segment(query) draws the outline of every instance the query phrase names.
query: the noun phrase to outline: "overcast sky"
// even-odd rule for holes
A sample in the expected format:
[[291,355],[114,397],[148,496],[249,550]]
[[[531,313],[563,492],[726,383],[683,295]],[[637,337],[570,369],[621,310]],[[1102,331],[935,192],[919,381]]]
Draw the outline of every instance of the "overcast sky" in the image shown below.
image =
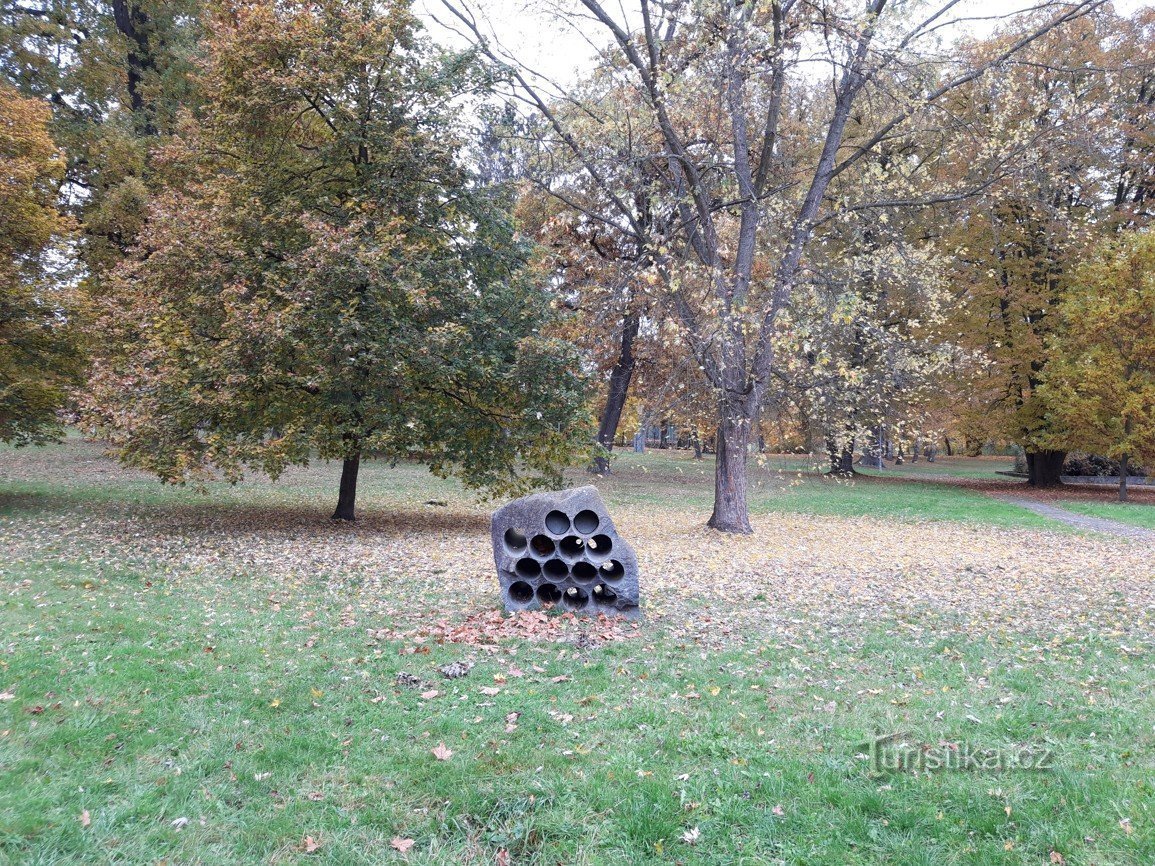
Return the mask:
[[[607,42],[606,31],[594,21],[579,30],[561,22],[552,10],[558,6],[573,7],[565,0],[461,0],[470,6],[491,33],[491,39],[504,47],[509,55],[563,85],[571,84],[594,64],[595,46]],[[1039,0],[965,0],[954,11],[954,17],[986,18],[989,22],[973,22],[966,25],[973,33],[991,29],[990,19],[1014,11],[1038,5]],[[439,0],[416,0],[416,7],[435,38],[448,43],[461,40],[456,34],[448,33],[437,22],[457,24]],[[1140,7],[1155,6],[1155,0],[1115,0],[1115,8],[1125,15]],[[613,10],[637,5],[630,0],[608,0],[607,6]]]

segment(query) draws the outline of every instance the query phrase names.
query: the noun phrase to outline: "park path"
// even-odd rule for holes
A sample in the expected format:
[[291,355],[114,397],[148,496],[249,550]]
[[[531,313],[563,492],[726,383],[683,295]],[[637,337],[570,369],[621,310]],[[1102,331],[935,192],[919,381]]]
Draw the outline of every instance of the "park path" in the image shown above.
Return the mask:
[[1042,516],[1057,520],[1076,528],[1141,540],[1155,542],[1155,531],[1117,521],[1077,513],[1033,499],[1004,494],[992,494],[998,499],[1032,511]]

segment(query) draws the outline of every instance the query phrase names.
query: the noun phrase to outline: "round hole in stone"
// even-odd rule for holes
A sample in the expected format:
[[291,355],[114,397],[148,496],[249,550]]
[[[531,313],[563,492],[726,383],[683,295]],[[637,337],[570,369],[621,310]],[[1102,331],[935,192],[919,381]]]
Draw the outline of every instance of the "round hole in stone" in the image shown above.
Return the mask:
[[581,556],[585,549],[585,542],[580,538],[576,536],[568,536],[563,538],[559,545],[559,549],[563,555],[573,558]]
[[530,545],[534,553],[543,556],[548,556],[552,554],[556,548],[553,540],[544,534],[540,534],[533,537]]
[[524,581],[516,581],[510,585],[509,590],[510,599],[518,603],[525,603],[531,601],[534,596],[534,589],[530,584]]
[[535,578],[540,574],[541,568],[540,564],[534,559],[530,557],[524,557],[516,562],[515,571],[519,576],[527,578]]
[[600,523],[600,519],[595,511],[587,509],[579,512],[575,516],[573,522],[574,529],[579,533],[588,535],[594,532],[598,527]]
[[560,559],[555,558],[549,560],[544,564],[543,569],[545,575],[551,579],[558,580],[564,579],[567,575],[569,569],[565,562]]
[[546,515],[545,522],[546,528],[555,535],[563,535],[570,530],[570,520],[566,514],[557,510],[553,510]]
[[589,601],[589,596],[583,589],[576,587],[571,587],[563,593],[562,601],[565,606],[572,609],[580,609],[585,607]]
[[614,581],[619,580],[625,575],[625,570],[621,563],[616,560],[611,560],[602,565],[599,570],[601,577],[605,580]]
[[593,594],[596,601],[606,604],[611,604],[617,600],[617,594],[611,588],[604,584],[599,584],[593,588]]
[[544,583],[538,587],[537,594],[538,599],[543,603],[556,604],[562,599],[562,591],[555,585],[551,583]]
[[525,550],[527,543],[526,535],[519,529],[511,527],[504,532],[504,540],[507,550],[511,553],[516,553]]
[[590,556],[599,559],[604,558],[610,554],[613,545],[610,536],[603,534],[598,534],[588,540],[587,545]]
[[588,582],[596,579],[598,572],[597,568],[591,563],[583,561],[574,564],[572,568],[572,572],[574,579],[580,582]]

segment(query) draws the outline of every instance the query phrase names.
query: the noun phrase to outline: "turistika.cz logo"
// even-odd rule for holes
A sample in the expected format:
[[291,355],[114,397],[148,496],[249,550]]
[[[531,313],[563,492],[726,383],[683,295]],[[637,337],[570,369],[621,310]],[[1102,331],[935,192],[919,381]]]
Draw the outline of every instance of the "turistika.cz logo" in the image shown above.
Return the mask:
[[881,734],[862,744],[856,757],[868,761],[871,769],[879,773],[962,771],[976,772],[1045,771],[1054,769],[1054,752],[1052,748],[1039,746],[981,747],[968,743],[941,742],[936,745],[913,741],[909,734],[900,732],[885,735]]

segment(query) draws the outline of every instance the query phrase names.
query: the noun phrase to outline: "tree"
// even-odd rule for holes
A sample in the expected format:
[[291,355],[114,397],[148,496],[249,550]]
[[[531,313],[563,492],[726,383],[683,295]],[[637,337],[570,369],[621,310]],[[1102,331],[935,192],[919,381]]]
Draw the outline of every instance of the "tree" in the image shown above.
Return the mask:
[[469,486],[504,492],[555,481],[584,433],[584,381],[572,347],[539,334],[549,319],[549,300],[526,267],[530,249],[516,238],[504,189],[474,184],[462,157],[461,103],[489,85],[469,56],[440,54],[422,39],[407,3],[270,2],[227,5],[211,29],[202,86],[205,104],[198,118],[188,118],[161,161],[169,186],[157,195],[135,256],[113,274],[101,324],[115,350],[96,360],[89,422],[112,440],[123,460],[176,483],[218,471],[233,481],[249,466],[275,476],[288,464],[305,464],[313,454],[343,461],[336,518],[352,519],[361,457],[419,457],[438,475],[456,474]]
[[[1155,160],[1151,110],[1155,102],[1155,52],[1150,9],[1124,20],[1105,9],[1060,32],[1052,32],[1022,52],[1001,76],[977,82],[958,94],[960,116],[967,118],[975,134],[959,138],[958,166],[961,171],[994,148],[1013,154],[985,194],[962,203],[944,222],[943,251],[956,265],[958,287],[955,322],[960,342],[985,356],[986,364],[959,391],[967,397],[961,413],[964,426],[984,436],[1012,441],[1024,447],[1031,486],[1059,485],[1065,450],[1049,426],[1052,416],[1041,387],[1049,361],[1048,340],[1059,323],[1053,313],[1064,294],[1075,265],[1098,240],[1124,226],[1141,225],[1150,218]],[[1005,50],[1016,34],[1002,33],[969,47],[976,61]]]
[[[684,2],[680,0],[640,0],[631,14],[596,0],[581,0],[585,25],[591,15],[611,40],[611,63],[626,75],[643,108],[636,122],[660,141],[660,171],[650,192],[660,209],[677,215],[667,234],[654,236],[649,254],[661,274],[695,359],[717,396],[718,418],[714,505],[709,526],[725,532],[749,533],[746,464],[751,432],[772,385],[779,318],[795,289],[818,224],[830,212],[872,203],[828,199],[831,182],[887,141],[913,117],[945,105],[944,96],[995,67],[1043,34],[1102,5],[1098,0],[1053,5],[1053,16],[1039,26],[1027,28],[1005,51],[976,66],[957,66],[928,46],[956,3],[948,2],[915,19],[887,0],[814,4],[780,0],[762,3]],[[521,76],[522,89],[617,209],[615,219],[628,224],[634,216],[606,179],[603,153],[577,139],[532,85]],[[496,62],[506,60],[486,41],[475,17],[454,0],[443,1]],[[856,108],[868,100],[888,107],[875,125],[847,131]],[[821,131],[818,137],[792,129],[792,120],[804,109]],[[815,85],[817,63],[831,71],[821,89]],[[595,118],[598,106],[582,105]],[[914,195],[915,204],[932,192]]]
[[145,217],[150,180],[149,149],[173,130],[180,107],[192,105],[192,58],[200,32],[201,0],[25,0],[0,6],[0,73],[24,94],[43,99],[53,109],[52,134],[66,152],[66,183],[60,206],[84,223],[76,251],[84,267],[87,288],[99,295],[99,277],[124,257]]
[[1155,464],[1155,234],[1149,231],[1129,232],[1106,243],[1075,271],[1069,289],[1056,310],[1060,325],[1050,343],[1051,356],[1043,389],[1057,448],[1080,448],[1117,459],[1120,464],[1119,501],[1127,501],[1127,475],[1132,460],[1148,466]]
[[11,86],[0,82],[0,441],[18,444],[42,444],[59,434],[57,414],[78,374],[79,362],[67,296],[49,270],[49,256],[72,227],[55,209],[64,169],[63,158],[48,133],[49,108],[43,101],[21,97]]

